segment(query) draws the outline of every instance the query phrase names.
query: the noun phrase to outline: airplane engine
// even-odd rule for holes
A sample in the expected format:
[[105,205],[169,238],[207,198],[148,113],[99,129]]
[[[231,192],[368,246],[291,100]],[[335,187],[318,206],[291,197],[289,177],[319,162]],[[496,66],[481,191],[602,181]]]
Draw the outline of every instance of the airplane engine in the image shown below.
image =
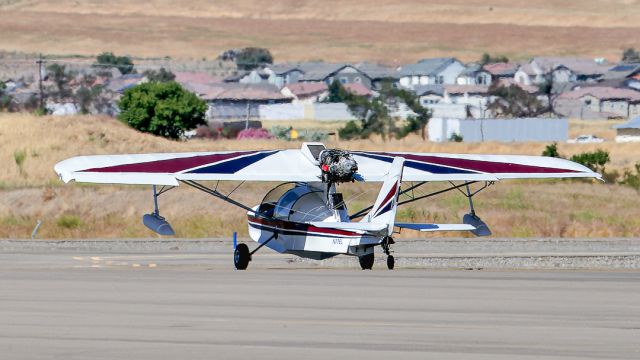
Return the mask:
[[357,163],[351,154],[347,151],[332,149],[321,151],[319,158],[321,170],[322,170],[322,180],[326,183],[334,183],[353,182],[358,169]]

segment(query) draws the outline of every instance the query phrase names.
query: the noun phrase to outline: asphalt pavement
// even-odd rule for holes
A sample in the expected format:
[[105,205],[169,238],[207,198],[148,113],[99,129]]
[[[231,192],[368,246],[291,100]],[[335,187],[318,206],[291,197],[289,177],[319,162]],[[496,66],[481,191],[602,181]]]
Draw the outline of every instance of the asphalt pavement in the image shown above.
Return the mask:
[[[390,272],[380,265],[372,271],[362,271],[345,262],[323,263],[299,262],[292,257],[267,253],[252,263],[248,271],[233,271],[225,243],[217,253],[205,244],[115,244],[106,243],[59,242],[55,244],[0,243],[0,359],[326,359],[331,358],[408,359],[639,359],[640,351],[640,271],[610,269],[590,270],[452,269],[406,266]],[[618,256],[635,251],[629,246],[600,249],[595,250]],[[441,249],[429,248],[444,260],[451,249],[443,244]],[[482,253],[481,249],[470,249],[466,255]]]

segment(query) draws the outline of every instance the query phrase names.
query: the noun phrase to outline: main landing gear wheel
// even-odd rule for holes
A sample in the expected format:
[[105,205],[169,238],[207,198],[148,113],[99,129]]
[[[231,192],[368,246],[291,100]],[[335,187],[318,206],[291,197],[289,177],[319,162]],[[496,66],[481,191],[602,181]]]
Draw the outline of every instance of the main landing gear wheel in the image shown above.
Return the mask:
[[244,270],[248,267],[251,257],[248,246],[243,243],[237,245],[234,251],[234,265],[237,270]]
[[381,244],[384,252],[387,256],[387,266],[389,270],[393,270],[395,265],[395,261],[394,257],[390,254],[391,252],[391,245],[395,243],[392,237],[386,236],[383,240]]
[[392,254],[387,257],[387,266],[389,270],[393,270],[395,265],[395,260]]
[[371,270],[373,266],[375,258],[374,257],[374,253],[369,253],[371,254],[364,255],[359,257],[359,262],[362,269],[363,270]]

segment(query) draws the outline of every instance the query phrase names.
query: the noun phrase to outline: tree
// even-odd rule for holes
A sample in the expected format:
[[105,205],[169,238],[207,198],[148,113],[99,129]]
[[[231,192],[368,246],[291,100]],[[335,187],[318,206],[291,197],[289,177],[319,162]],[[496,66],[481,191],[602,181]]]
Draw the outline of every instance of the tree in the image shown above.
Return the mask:
[[126,90],[118,104],[121,111],[118,118],[123,122],[138,130],[173,139],[179,139],[185,131],[195,128],[199,125],[205,124],[206,103],[194,94],[185,90],[177,82],[150,82],[141,84]]
[[[348,122],[345,127],[339,130],[340,137],[345,139],[362,138],[367,138],[372,134],[378,134],[384,139],[393,136],[397,138],[402,138],[410,133],[420,131],[424,140],[425,137],[425,129],[431,116],[430,111],[420,105],[418,98],[415,94],[407,90],[394,88],[388,83],[384,83],[378,97],[370,99],[366,97],[348,94],[345,101],[351,113],[358,119],[359,123],[352,121]],[[406,123],[401,127],[396,127],[396,121],[391,115],[389,109],[402,103],[406,104],[415,114],[408,117]]]
[[167,70],[163,67],[162,67],[158,70],[148,70],[143,73],[143,74],[149,81],[160,82],[164,82],[173,81],[175,78],[175,74],[168,70]]
[[109,107],[109,100],[105,97],[103,92],[104,88],[102,85],[95,85],[96,76],[91,75],[85,75],[78,80],[80,85],[75,92],[73,97],[78,106],[78,110],[83,114],[87,114],[92,112],[99,113],[104,113]]
[[66,68],[66,65],[62,65],[54,63],[47,67],[47,78],[53,83],[53,87],[47,89],[48,96],[50,96],[59,101],[72,97],[73,91],[71,88],[70,83],[74,76],[74,72]]
[[324,103],[344,103],[350,99],[351,95],[342,85],[337,79],[333,79],[335,80],[329,85],[328,90],[328,95],[326,99],[324,99]]
[[516,85],[505,86],[494,83],[489,90],[489,95],[493,96],[494,100],[487,105],[487,109],[494,113],[498,117],[536,117],[550,110],[538,100],[535,95],[529,93],[520,87]]
[[126,56],[116,56],[111,52],[105,52],[97,56],[96,63],[92,66],[99,67],[115,67],[124,75],[134,72],[134,65],[130,57]]
[[623,51],[622,58],[622,62],[627,63],[640,63],[640,52],[636,50],[634,49],[636,48],[628,48]]
[[481,58],[480,61],[480,65],[483,66],[487,64],[500,63],[505,63],[509,62],[509,60],[506,56],[502,55],[496,56],[494,57],[487,53],[484,53]]
[[273,64],[273,57],[268,49],[252,47],[248,47],[241,50],[237,55],[236,60],[236,64],[239,70],[251,70],[257,68],[266,64]]
[[5,83],[0,81],[0,111],[8,110],[10,106],[11,100],[11,96],[8,94],[6,94],[6,85]]

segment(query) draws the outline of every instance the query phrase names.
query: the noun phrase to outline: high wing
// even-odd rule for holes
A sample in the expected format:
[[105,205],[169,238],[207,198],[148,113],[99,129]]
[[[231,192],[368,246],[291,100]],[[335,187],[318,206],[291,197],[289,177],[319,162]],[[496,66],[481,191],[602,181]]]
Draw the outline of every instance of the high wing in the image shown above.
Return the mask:
[[428,153],[385,152],[353,151],[353,155],[358,164],[358,173],[362,175],[365,181],[383,181],[389,167],[395,157],[401,157],[405,158],[402,181],[493,181],[505,179],[548,178],[601,178],[601,175],[584,166],[568,160],[541,156],[505,155],[484,155],[462,154]]
[[[302,149],[276,150],[141,154],[80,156],[68,159],[55,165],[55,171],[64,182],[72,181],[98,183],[166,185],[177,186],[180,180],[202,181],[207,180],[304,182],[321,182],[321,172],[317,159],[303,144]],[[358,165],[358,177],[367,182],[383,182],[394,157],[405,158],[402,181],[494,181],[504,179],[543,178],[601,178],[600,175],[581,165],[567,160],[540,156],[456,154],[355,151],[351,152]],[[323,144],[312,144],[323,148]]]
[[141,184],[177,186],[179,180],[217,180],[303,182],[320,182],[321,172],[318,166],[310,162],[300,150],[271,150],[267,151],[235,151],[213,152],[173,153],[80,156],[61,161],[53,167],[64,183],[73,180],[80,182],[124,184]]

